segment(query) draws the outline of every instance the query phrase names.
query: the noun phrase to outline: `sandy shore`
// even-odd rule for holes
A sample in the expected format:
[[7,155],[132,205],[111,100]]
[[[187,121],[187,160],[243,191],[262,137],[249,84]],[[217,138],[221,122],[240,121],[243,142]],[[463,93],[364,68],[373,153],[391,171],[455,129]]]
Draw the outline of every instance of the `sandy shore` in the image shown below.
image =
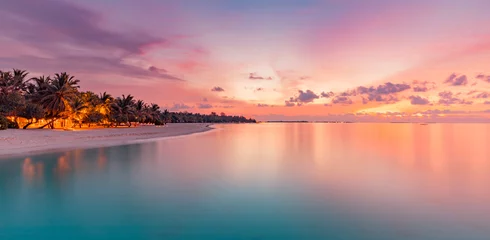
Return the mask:
[[67,150],[81,148],[88,148],[112,146],[134,143],[143,140],[185,135],[207,131],[212,129],[209,124],[195,123],[175,123],[169,124],[164,127],[146,126],[142,126],[134,128],[112,128],[68,131],[64,130],[35,129],[19,130],[12,129],[0,131],[0,159],[15,156],[28,155],[45,152]]

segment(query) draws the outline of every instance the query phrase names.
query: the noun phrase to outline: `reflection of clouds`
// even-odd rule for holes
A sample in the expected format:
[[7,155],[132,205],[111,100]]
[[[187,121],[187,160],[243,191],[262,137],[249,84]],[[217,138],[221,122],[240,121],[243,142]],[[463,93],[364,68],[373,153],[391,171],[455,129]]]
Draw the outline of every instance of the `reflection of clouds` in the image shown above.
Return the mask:
[[25,158],[25,159],[22,166],[22,172],[24,177],[28,182],[32,182],[36,180],[42,180],[42,178],[44,174],[44,163],[40,162],[33,164],[32,159],[28,157],[29,158]]

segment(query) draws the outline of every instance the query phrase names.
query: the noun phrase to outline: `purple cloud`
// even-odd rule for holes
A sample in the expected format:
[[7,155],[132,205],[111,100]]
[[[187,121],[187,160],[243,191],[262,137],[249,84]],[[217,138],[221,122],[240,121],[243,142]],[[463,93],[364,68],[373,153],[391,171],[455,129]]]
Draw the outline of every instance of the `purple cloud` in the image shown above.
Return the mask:
[[448,91],[443,91],[445,92],[440,92],[439,95],[440,99],[439,100],[439,104],[449,106],[447,105],[460,104],[468,104],[466,105],[473,104],[473,102],[471,101],[467,101],[463,99],[457,98],[452,92]]
[[478,74],[476,77],[476,78],[490,83],[490,75]]
[[468,80],[466,75],[464,75],[458,76],[457,74],[453,73],[445,80],[445,83],[449,84],[453,86],[463,86],[468,84]]
[[151,72],[158,73],[165,73],[168,71],[162,68],[158,68],[154,66],[151,66],[147,69]]
[[321,95],[322,98],[330,98],[334,96],[335,94],[332,92],[322,92]]
[[16,0],[14,1],[2,1],[2,8],[0,8],[0,12],[3,12],[1,20],[7,21],[11,24],[2,24],[1,30],[9,29],[9,36],[38,47],[42,47],[47,44],[52,45],[60,43],[70,43],[81,47],[118,49],[130,54],[140,54],[146,46],[164,43],[164,39],[156,38],[143,33],[122,33],[111,31],[101,27],[103,19],[101,14],[71,3],[63,1],[49,0],[42,1],[32,0]]
[[293,102],[287,101],[285,101],[285,106],[288,107],[293,107],[297,105]]
[[258,105],[257,103],[257,107],[272,107],[272,105],[267,104],[263,104],[259,103]]
[[271,80],[274,78],[270,77],[264,77],[260,76],[256,73],[250,73],[249,75],[249,79],[254,80]]
[[147,78],[152,77],[178,81],[183,81],[182,79],[166,73],[155,72],[134,66],[121,63],[120,59],[104,57],[90,56],[59,56],[55,58],[51,58],[31,56],[20,56],[15,58],[5,57],[0,57],[0,68],[14,66],[19,66],[26,69],[42,72],[48,74],[60,71],[61,68],[63,71],[72,72],[79,74],[83,73],[94,74],[119,73],[119,74],[141,78]]
[[404,83],[400,84],[396,84],[389,82],[381,85],[377,87],[371,86],[372,87],[359,86],[355,91],[345,92],[340,96],[348,96],[365,95],[366,98],[363,97],[363,103],[365,104],[369,101],[383,102],[392,103],[399,101],[395,94],[405,91],[412,87],[408,84]]
[[217,87],[212,88],[211,91],[218,92],[222,92],[226,91],[222,88],[217,86]]
[[165,39],[155,37],[143,32],[136,32],[126,28],[124,32],[115,31],[102,27],[104,20],[102,14],[69,2],[52,0],[39,1],[33,0],[17,0],[15,1],[2,1],[0,12],[0,31],[9,33],[5,37],[36,51],[43,55],[20,55],[16,57],[4,57],[0,59],[0,68],[9,68],[16,67],[27,68],[32,71],[41,72],[48,74],[62,70],[72,72],[76,74],[85,72],[96,73],[105,73],[110,72],[135,77],[153,77],[172,80],[182,80],[179,78],[171,75],[162,70],[158,71],[154,68],[144,69],[124,63],[123,59],[128,56],[134,56],[141,55],[147,47],[166,43]]
[[482,92],[480,93],[473,97],[473,98],[480,99],[485,99],[490,98],[490,93],[488,92]]
[[170,111],[177,111],[191,109],[192,107],[182,103],[177,103],[173,105],[170,109]]
[[196,106],[200,109],[209,109],[214,107],[210,104],[200,103]]
[[353,102],[349,97],[343,96],[336,96],[332,101],[333,104],[339,104],[348,105],[353,104]]
[[300,106],[303,104],[311,103],[312,102],[316,99],[320,98],[320,96],[319,96],[312,91],[310,90],[302,91],[304,90],[300,90],[298,91],[299,95],[295,97],[292,97],[288,100],[285,102],[293,103],[297,103],[298,106]]
[[426,105],[430,104],[430,101],[428,99],[418,96],[411,96],[409,97],[411,101],[412,106],[413,105]]
[[413,88],[412,86],[414,92],[426,92],[432,89],[435,89],[435,82],[423,81],[414,80],[412,83]]

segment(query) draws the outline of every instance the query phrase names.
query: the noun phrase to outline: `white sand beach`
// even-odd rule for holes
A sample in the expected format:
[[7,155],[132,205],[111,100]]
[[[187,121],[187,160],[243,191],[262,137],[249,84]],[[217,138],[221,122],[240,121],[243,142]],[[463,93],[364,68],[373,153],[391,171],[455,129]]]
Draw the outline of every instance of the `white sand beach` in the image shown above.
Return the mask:
[[12,129],[0,131],[0,158],[24,155],[61,150],[65,150],[81,148],[87,148],[102,147],[128,144],[143,140],[185,135],[207,131],[212,129],[209,124],[201,123],[172,123],[163,127],[149,126],[141,126],[133,128],[111,128],[72,130],[30,129],[23,130],[19,129]]

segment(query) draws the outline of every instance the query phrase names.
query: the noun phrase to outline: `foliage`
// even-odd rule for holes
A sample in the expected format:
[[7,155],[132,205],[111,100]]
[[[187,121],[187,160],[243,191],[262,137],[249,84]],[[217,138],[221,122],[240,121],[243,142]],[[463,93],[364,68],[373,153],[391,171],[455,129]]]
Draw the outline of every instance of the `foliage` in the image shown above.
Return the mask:
[[18,129],[19,127],[18,123],[14,122],[16,121],[12,121],[8,119],[7,118],[8,124],[8,128],[11,129]]
[[[234,123],[255,122],[255,120],[246,118],[242,116],[228,116],[222,112],[219,116],[216,112],[209,115],[184,112],[170,112],[166,109],[162,110],[159,105],[153,103],[148,104],[141,100],[137,100],[131,95],[124,95],[115,98],[111,95],[105,92],[98,95],[89,91],[79,91],[79,80],[65,72],[56,74],[52,76],[41,76],[28,79],[28,73],[23,70],[15,69],[11,71],[0,71],[0,127],[19,127],[18,122],[25,123],[20,127],[27,128],[41,119],[46,120],[40,128],[49,127],[54,128],[56,120],[63,119],[71,120],[72,127],[81,127],[86,123],[89,127],[93,124],[108,126],[114,126],[125,125],[130,127],[135,123],[143,123],[161,125],[168,123],[221,123],[230,122]],[[5,116],[11,117],[14,121],[9,121]],[[25,120],[18,121],[19,117]]]
[[9,122],[7,118],[1,115],[0,116],[0,130],[6,130],[8,128]]

